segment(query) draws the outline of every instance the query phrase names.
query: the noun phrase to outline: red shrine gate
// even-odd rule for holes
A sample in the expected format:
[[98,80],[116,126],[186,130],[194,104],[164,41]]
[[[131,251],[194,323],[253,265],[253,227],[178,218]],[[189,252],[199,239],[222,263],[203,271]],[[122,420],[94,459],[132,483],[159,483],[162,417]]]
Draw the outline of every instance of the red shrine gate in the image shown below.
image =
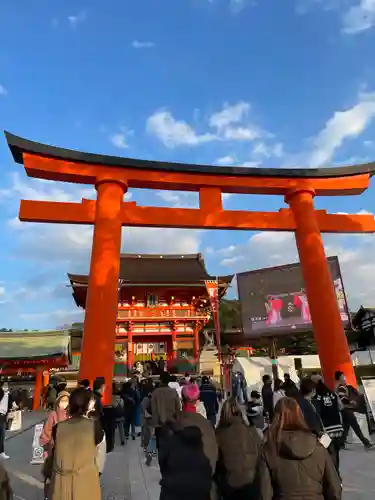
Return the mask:
[[[118,303],[118,283],[122,226],[173,227],[191,228],[294,231],[323,373],[328,384],[332,384],[335,370],[342,370],[351,384],[357,384],[320,233],[375,233],[375,218],[371,215],[328,214],[323,210],[315,210],[313,199],[317,196],[336,196],[359,195],[369,187],[370,178],[375,171],[375,164],[321,169],[283,169],[219,167],[148,161],[92,154],[58,148],[29,141],[7,133],[6,137],[15,161],[22,164],[29,176],[49,180],[96,185],[97,201],[84,200],[80,203],[69,203],[21,200],[20,220],[34,222],[94,224],[93,241],[80,375],[91,380],[100,375],[111,381],[113,366],[113,347],[115,343]],[[123,197],[129,188],[139,188],[190,191],[199,192],[200,209],[142,207],[133,202],[124,202]],[[222,193],[234,193],[283,196],[288,207],[275,212],[230,211],[222,208]],[[111,402],[110,386],[105,396],[105,403]]]

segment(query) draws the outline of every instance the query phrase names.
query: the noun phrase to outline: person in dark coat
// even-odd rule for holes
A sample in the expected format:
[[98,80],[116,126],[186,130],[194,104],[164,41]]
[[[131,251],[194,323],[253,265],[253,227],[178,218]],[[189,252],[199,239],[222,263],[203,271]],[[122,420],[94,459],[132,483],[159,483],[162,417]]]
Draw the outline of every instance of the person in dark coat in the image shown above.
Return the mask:
[[93,395],[95,399],[95,411],[98,417],[102,419],[103,415],[103,408],[102,399],[106,388],[104,379],[100,378],[98,378],[94,381],[93,388]]
[[4,467],[0,464],[0,500],[12,500],[13,498],[13,493],[11,488],[8,474]]
[[151,410],[153,421],[153,425],[155,429],[155,433],[157,448],[159,450],[161,441],[163,438],[163,430],[166,424],[172,423],[176,421],[181,410],[181,403],[180,398],[176,390],[168,386],[170,379],[168,372],[163,372],[160,378],[160,385],[153,391],[151,399]]
[[219,404],[218,397],[216,389],[210,381],[207,376],[202,376],[202,383],[200,387],[200,401],[204,404],[206,412],[207,418],[212,424],[214,428],[216,425],[217,414],[219,410]]
[[139,402],[139,396],[137,391],[135,390],[131,381],[127,381],[123,386],[121,392],[121,396],[124,402],[124,413],[125,421],[124,425],[125,433],[125,439],[128,440],[129,438],[129,434],[131,431],[131,436],[134,441],[136,437],[136,415],[137,405]]
[[331,440],[328,450],[331,455],[333,462],[339,474],[339,453],[342,446],[343,428],[342,418],[340,408],[340,403],[337,395],[326,386],[320,376],[316,375],[311,379],[316,382],[316,393],[312,401],[323,423],[325,433],[327,433]]
[[324,428],[323,423],[315,405],[313,401],[316,393],[315,383],[309,378],[306,378],[301,381],[300,388],[300,394],[298,398],[296,398],[301,410],[305,421],[308,427],[316,436],[321,437],[324,433]]
[[257,479],[259,476],[259,472],[262,443],[256,428],[245,423],[241,409],[235,398],[232,397],[224,402],[221,412],[220,419],[216,432],[217,441],[219,452],[219,457],[216,472],[216,481],[223,500],[243,500],[259,498],[260,494]]
[[283,391],[284,390],[285,394],[287,397],[291,397],[298,398],[299,392],[298,388],[295,383],[291,378],[289,374],[285,372],[284,377],[284,382],[282,386]]
[[273,417],[274,409],[273,396],[272,383],[272,379],[270,375],[267,374],[262,377],[263,382],[262,393],[263,406],[265,415],[268,419],[269,422],[271,422]]
[[343,428],[344,428],[342,441],[344,446],[348,436],[350,428],[352,428],[354,432],[363,444],[366,449],[371,449],[373,445],[364,435],[360,427],[356,417],[355,412],[362,410],[363,413],[363,403],[361,401],[361,397],[356,389],[352,386],[347,384],[344,373],[340,371],[335,371],[335,377],[336,385],[335,383],[336,392],[340,400],[342,407]]
[[267,434],[266,442],[263,449],[264,459],[267,467],[266,472],[268,478],[262,481],[262,500],[292,499],[297,500],[341,500],[342,492],[342,486],[339,476],[328,452],[320,443],[316,435],[311,432],[304,420],[302,412],[297,402],[294,398],[285,397],[277,403],[273,421]]
[[210,463],[203,451],[203,444],[200,428],[193,426],[182,428],[174,427],[169,438],[164,440],[162,446],[159,451],[159,463],[161,475],[160,486],[161,484],[160,500],[209,500],[212,484],[212,471]]
[[161,485],[160,500],[209,500],[218,456],[218,452],[214,429],[209,421],[197,412],[194,401],[199,394],[199,388],[194,384],[185,386],[182,394],[184,402],[184,410],[179,413],[176,421],[166,423],[163,427],[163,438],[160,442],[159,449],[159,463],[161,475]]

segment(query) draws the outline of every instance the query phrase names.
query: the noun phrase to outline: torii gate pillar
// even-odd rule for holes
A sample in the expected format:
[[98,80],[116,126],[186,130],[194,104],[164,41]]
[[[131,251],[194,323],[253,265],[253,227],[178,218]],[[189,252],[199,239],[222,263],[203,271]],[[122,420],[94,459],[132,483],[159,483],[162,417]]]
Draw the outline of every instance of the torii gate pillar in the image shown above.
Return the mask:
[[331,275],[327,261],[313,201],[315,194],[314,190],[295,190],[286,195],[286,201],[289,205],[294,215],[296,225],[295,236],[311,314],[314,334],[318,349],[324,380],[332,389],[334,385],[334,373],[338,370],[344,372],[348,383],[356,387],[357,383],[346,337],[341,319]]
[[122,225],[120,215],[124,194],[127,190],[126,184],[118,181],[104,178],[96,181],[97,197],[89,280],[80,367],[80,375],[81,379],[87,378],[92,383],[97,376],[104,377],[106,385],[106,389],[103,400],[106,405],[111,404],[114,357],[114,347],[116,339],[116,326],[118,303],[118,286],[121,244],[121,233]]

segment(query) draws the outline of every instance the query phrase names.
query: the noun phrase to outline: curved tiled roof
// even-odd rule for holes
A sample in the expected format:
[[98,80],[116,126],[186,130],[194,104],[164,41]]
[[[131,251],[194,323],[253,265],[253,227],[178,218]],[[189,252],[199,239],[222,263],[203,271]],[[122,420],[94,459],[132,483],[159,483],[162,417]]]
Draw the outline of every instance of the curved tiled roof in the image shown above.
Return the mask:
[[[119,278],[126,287],[126,284],[151,285],[160,284],[173,287],[173,285],[196,285],[204,287],[204,281],[212,280],[216,280],[216,277],[209,275],[205,266],[202,254],[175,255],[145,254],[121,254],[120,259],[120,269]],[[82,294],[79,290],[80,287],[85,289],[89,280],[89,276],[85,275],[67,274],[73,288],[73,296],[78,306],[82,306],[84,302]],[[233,275],[218,277],[220,292],[220,296],[224,294],[233,279]]]
[[351,176],[362,174],[375,174],[375,162],[366,164],[329,168],[258,168],[223,166],[215,166],[144,160],[89,153],[61,148],[43,144],[18,137],[8,132],[4,133],[14,159],[17,163],[23,164],[23,153],[29,153],[74,162],[108,166],[181,173],[194,173],[243,177],[265,177],[288,178],[329,178]]

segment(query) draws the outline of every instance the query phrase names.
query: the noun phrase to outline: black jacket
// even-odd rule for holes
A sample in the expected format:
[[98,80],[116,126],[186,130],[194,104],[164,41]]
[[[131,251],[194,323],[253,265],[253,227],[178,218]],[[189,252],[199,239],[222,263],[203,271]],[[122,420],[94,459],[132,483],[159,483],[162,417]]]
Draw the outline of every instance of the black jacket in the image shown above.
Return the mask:
[[[193,424],[184,426],[179,423],[174,425],[170,431],[168,437],[164,437],[160,444],[159,453],[159,462],[161,475],[162,477],[160,483],[161,487],[160,500],[174,500],[178,499],[195,500],[209,500],[212,483],[213,470],[208,456],[204,449],[204,439],[201,429],[192,422],[189,423]],[[198,417],[205,418],[200,415],[195,415]],[[212,433],[214,432],[210,423]]]
[[219,407],[218,396],[215,387],[211,384],[202,384],[200,388],[200,401],[204,404],[206,411],[207,417],[215,415],[218,413]]
[[306,423],[311,431],[319,437],[324,433],[324,427],[322,421],[318,412],[313,402],[304,398],[300,395],[297,400],[297,401],[301,409]]
[[13,498],[13,493],[11,488],[9,479],[8,474],[4,467],[0,464],[0,500],[12,500]]
[[95,413],[98,418],[102,418],[103,416],[103,409],[102,398],[102,394],[96,391],[94,391],[93,394],[95,401]]
[[262,388],[262,394],[263,406],[265,414],[269,414],[268,415],[271,421],[272,420],[274,412],[273,392],[271,384],[264,384]]
[[125,417],[130,419],[135,418],[136,408],[140,398],[138,393],[135,389],[131,388],[126,388],[128,389],[124,389],[121,393],[121,397],[123,398],[124,404],[124,415]]
[[[246,425],[241,417],[233,417],[233,420],[225,427],[219,426],[216,431],[217,440],[219,451],[219,457],[216,474],[216,478],[219,489],[224,498],[241,498],[246,496],[248,498],[259,498],[258,483],[257,485],[258,472],[260,464],[262,443],[255,427]],[[243,494],[236,495],[243,492]]]
[[342,493],[341,482],[328,452],[319,442],[314,434],[301,431],[282,431],[278,449],[272,442],[266,442],[263,450],[269,476],[268,481],[263,482],[262,500],[268,500],[290,499],[297,500],[340,500]]
[[[318,385],[316,394],[312,401],[318,412],[322,421],[326,433],[332,438],[340,438],[343,434],[343,428],[341,412],[339,406],[338,396],[327,388]],[[319,387],[322,389],[318,391]]]

